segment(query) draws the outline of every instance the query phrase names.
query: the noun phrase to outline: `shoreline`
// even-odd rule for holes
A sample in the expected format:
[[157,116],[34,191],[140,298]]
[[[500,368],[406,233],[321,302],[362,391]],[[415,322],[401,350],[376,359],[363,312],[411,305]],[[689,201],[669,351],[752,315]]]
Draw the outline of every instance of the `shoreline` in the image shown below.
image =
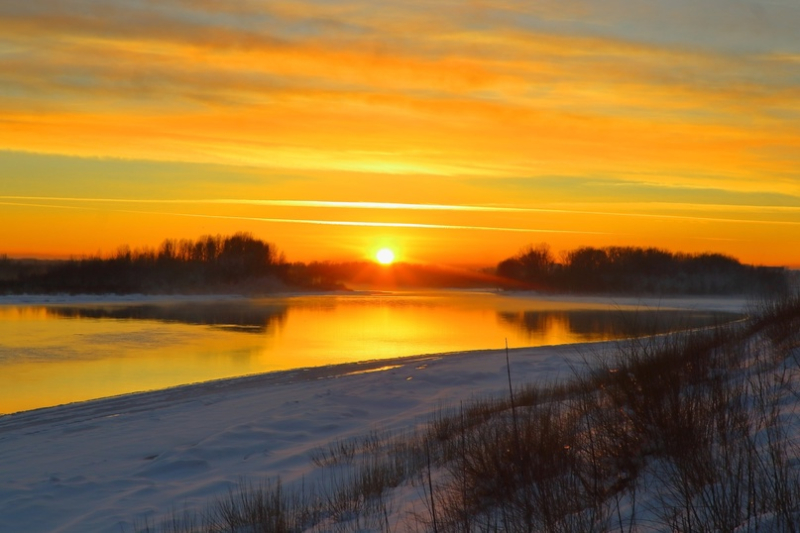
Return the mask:
[[[81,533],[131,529],[143,516],[156,521],[178,508],[204,510],[210,499],[222,496],[244,478],[257,482],[278,477],[288,484],[316,475],[309,454],[331,442],[377,431],[406,432],[427,421],[436,410],[470,398],[501,394],[508,390],[505,349],[428,355],[255,375],[106,398],[22,412],[0,418],[0,471],[5,473],[0,485],[0,530],[38,532]],[[617,340],[596,343],[509,349],[513,382],[565,380],[588,359],[614,350]]]
[[456,289],[395,289],[391,290],[371,289],[320,291],[290,291],[249,295],[232,293],[194,294],[149,294],[141,293],[119,294],[70,294],[64,293],[42,294],[0,294],[0,306],[29,305],[96,305],[135,304],[140,303],[155,304],[250,301],[322,296],[366,296],[404,294],[467,293],[482,293],[518,299],[534,299],[547,302],[560,302],[602,304],[613,303],[625,308],[638,306],[659,309],[679,309],[741,312],[761,300],[741,294],[721,295],[668,294],[664,295],[595,294],[553,293],[530,291],[506,291],[489,288],[477,289]]
[[0,306],[29,305],[82,305],[151,304],[189,303],[210,302],[228,302],[270,299],[278,299],[308,296],[373,294],[369,291],[312,291],[306,292],[293,291],[256,295],[244,295],[232,293],[204,294],[147,294],[141,293],[119,294],[70,294],[60,293],[48,294],[0,295]]
[[[742,295],[690,295],[686,294],[664,295],[647,295],[641,296],[605,294],[601,295],[555,294],[537,293],[536,298],[543,301],[579,303],[607,304],[611,302],[622,307],[643,307],[651,309],[662,309],[716,311],[745,313],[760,300]],[[529,298],[531,293],[523,291],[508,291],[502,294],[512,297]]]
[[[485,350],[486,349],[414,355],[385,359],[376,359],[268,372],[263,372],[176,385],[157,389],[137,391],[8,413],[0,414],[0,435],[3,432],[10,418],[36,417],[49,411],[81,410],[85,407],[90,410],[96,408],[92,404],[108,403],[115,405],[128,401],[141,405],[183,398],[187,396],[201,396],[273,385],[289,385],[297,383],[318,381],[391,370],[410,364],[451,357],[482,355],[492,355],[496,352],[505,353],[505,349]],[[600,342],[563,345],[510,348],[509,353],[542,348],[554,348],[566,346],[579,346],[620,341],[600,341]],[[97,409],[112,410],[98,405]],[[156,401],[148,401],[149,397],[153,397]]]

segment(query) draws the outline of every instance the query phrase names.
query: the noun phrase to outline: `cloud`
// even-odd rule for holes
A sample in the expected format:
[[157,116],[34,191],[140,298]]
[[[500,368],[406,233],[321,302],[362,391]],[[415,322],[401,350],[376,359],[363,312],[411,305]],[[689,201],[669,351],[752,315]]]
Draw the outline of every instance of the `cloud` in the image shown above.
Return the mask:
[[[544,232],[601,235],[607,232],[524,228],[458,224],[436,224],[402,221],[403,214],[397,215],[398,220],[388,222],[363,220],[328,220],[243,216],[227,214],[185,213],[154,211],[141,211],[113,206],[128,205],[153,205],[238,206],[357,210],[386,210],[398,212],[430,211],[467,212],[490,214],[502,213],[541,214],[600,218],[615,217],[737,224],[762,225],[800,226],[800,222],[794,219],[800,212],[800,206],[786,206],[650,202],[603,204],[597,203],[587,207],[573,203],[566,207],[533,207],[524,205],[500,206],[421,204],[381,202],[347,201],[237,199],[148,199],[0,196],[0,205],[44,208],[102,210],[112,212],[255,221],[324,225],[432,229],[465,229],[495,231],[540,233]],[[789,215],[791,220],[764,218],[772,215]],[[709,212],[728,213],[728,216],[711,216]],[[97,204],[87,208],[86,204]],[[112,207],[101,207],[108,203]]]
[[56,197],[28,196],[0,196],[0,200],[12,200],[62,202],[83,204],[87,203],[110,204],[157,204],[234,205],[242,205],[280,207],[342,208],[351,209],[377,209],[427,211],[458,211],[491,212],[526,211],[522,208],[490,206],[426,204],[385,202],[345,201],[291,200],[245,199],[146,199],[124,198]]
[[[800,53],[784,33],[799,14],[788,4],[770,4],[754,15],[750,3],[723,4],[714,0],[700,8],[685,1],[640,3],[611,0],[528,3],[515,1],[460,3],[339,1],[335,2],[195,2],[172,0],[157,2],[34,1],[0,4],[0,84],[4,89],[0,102],[0,148],[46,153],[237,165],[297,172],[353,172],[391,176],[471,176],[622,175],[623,179],[640,180],[646,175],[701,187],[721,181],[741,190],[765,176],[780,176],[781,180],[764,186],[797,191],[800,185],[796,153],[800,153],[799,78],[784,66]],[[750,28],[768,27],[775,32],[745,33]],[[729,41],[734,36],[742,42],[734,49]]]
[[[605,235],[605,232],[585,230],[575,230],[553,229],[522,227],[508,227],[459,224],[440,224],[409,222],[391,222],[364,220],[334,220],[291,218],[261,217],[215,214],[154,211],[145,211],[129,209],[96,207],[55,205],[50,203],[37,203],[21,201],[0,201],[0,205],[22,207],[98,211],[129,214],[174,217],[201,218],[257,222],[330,226],[361,227],[436,230],[466,230],[519,233],[539,233],[562,234],[595,235]],[[107,199],[85,199],[89,202],[117,202]],[[65,199],[51,198],[40,198],[41,201],[57,201]],[[163,202],[146,202],[150,203],[165,203]]]
[[385,228],[466,230],[501,232],[526,233],[570,234],[587,235],[606,235],[607,233],[598,231],[511,227],[496,227],[476,225],[434,224],[403,222],[358,221],[346,220],[323,220],[288,218],[248,217],[229,215],[210,215],[191,213],[159,213],[175,216],[199,218],[208,218],[279,223],[304,224],[330,226],[368,227]]

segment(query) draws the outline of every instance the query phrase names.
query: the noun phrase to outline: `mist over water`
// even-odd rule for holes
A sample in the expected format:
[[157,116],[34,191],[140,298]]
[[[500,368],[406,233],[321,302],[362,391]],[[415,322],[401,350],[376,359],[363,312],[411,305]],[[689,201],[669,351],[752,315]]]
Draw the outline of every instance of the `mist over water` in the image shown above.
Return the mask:
[[507,338],[510,348],[598,341],[709,325],[737,318],[729,313],[665,310],[651,311],[611,304],[563,302],[480,292],[441,291],[376,294],[330,295],[189,302],[7,305],[0,307],[0,414],[101,397],[255,373],[424,354],[503,348]]

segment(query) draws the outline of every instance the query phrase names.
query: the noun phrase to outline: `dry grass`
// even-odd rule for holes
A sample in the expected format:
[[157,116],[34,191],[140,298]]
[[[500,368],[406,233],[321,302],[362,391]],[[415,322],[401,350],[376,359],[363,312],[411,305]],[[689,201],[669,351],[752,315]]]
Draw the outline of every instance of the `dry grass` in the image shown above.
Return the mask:
[[[800,297],[796,296],[763,305],[753,319],[743,323],[625,342],[613,357],[599,357],[588,372],[577,373],[570,382],[521,387],[503,398],[477,398],[456,407],[440,407],[422,430],[407,435],[369,434],[361,438],[335,441],[315,451],[310,459],[322,471],[312,488],[288,493],[278,482],[254,487],[246,482],[235,492],[211,505],[204,516],[173,518],[158,529],[149,523],[136,531],[181,533],[260,531],[424,531],[443,532],[538,531],[558,533],[605,531],[800,531],[800,452],[791,438],[790,424],[795,424],[800,350]],[[394,513],[392,498],[394,488],[414,485],[424,496],[424,511],[409,517]]]

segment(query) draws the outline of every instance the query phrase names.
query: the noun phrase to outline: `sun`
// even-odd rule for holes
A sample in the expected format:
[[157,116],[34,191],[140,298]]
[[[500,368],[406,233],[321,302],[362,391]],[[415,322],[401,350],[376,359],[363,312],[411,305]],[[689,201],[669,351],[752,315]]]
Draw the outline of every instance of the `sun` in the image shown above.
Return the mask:
[[388,265],[394,262],[395,256],[394,252],[390,249],[386,248],[381,248],[376,254],[376,258],[379,263],[384,265]]

